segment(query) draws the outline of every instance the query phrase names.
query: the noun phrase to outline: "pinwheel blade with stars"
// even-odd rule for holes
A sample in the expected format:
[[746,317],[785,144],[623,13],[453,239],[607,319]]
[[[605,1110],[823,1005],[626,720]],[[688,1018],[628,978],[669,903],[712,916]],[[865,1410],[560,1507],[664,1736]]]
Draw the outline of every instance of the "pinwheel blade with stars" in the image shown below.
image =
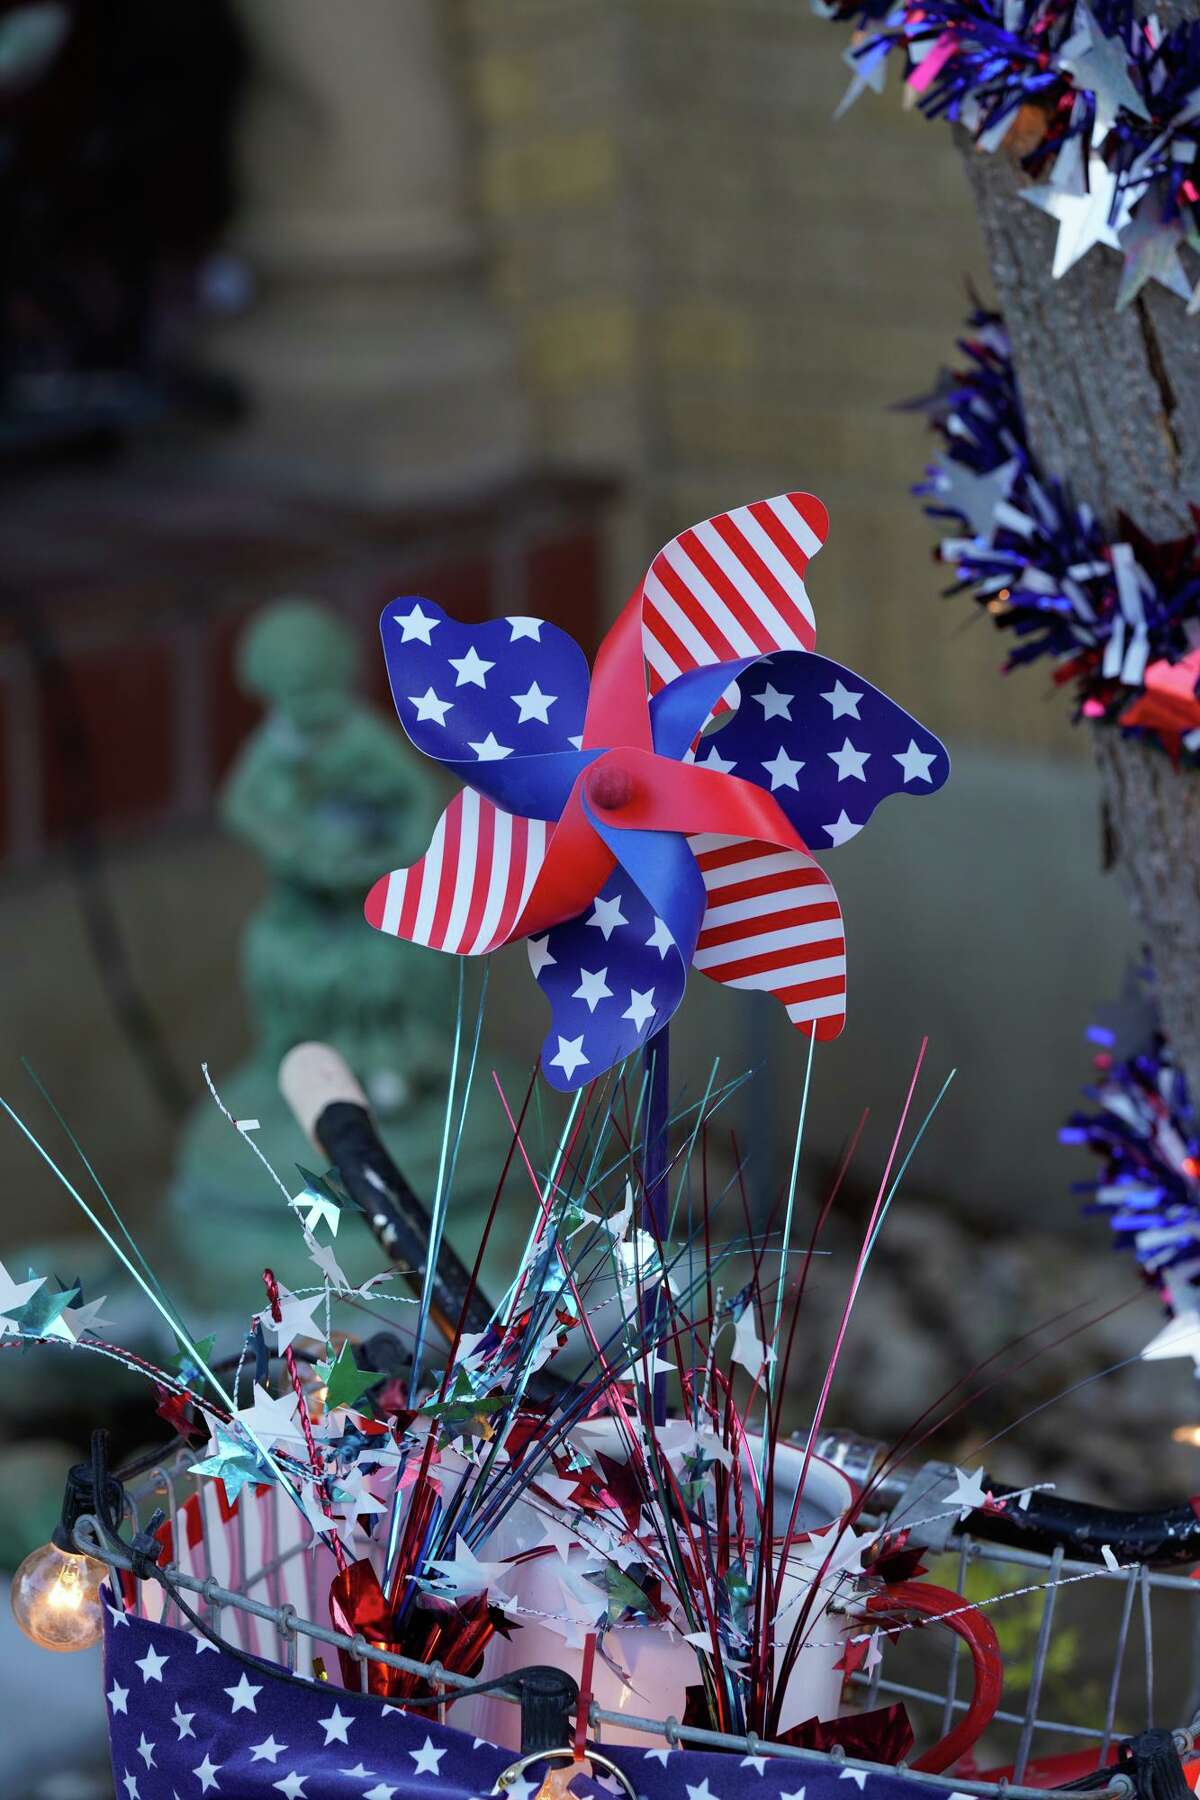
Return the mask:
[[378,929],[446,952],[478,956],[525,937],[534,974],[553,1010],[541,1064],[554,1087],[576,1089],[645,1043],[674,1014],[693,964],[718,983],[773,993],[800,1030],[831,1039],[845,1023],[844,925],[835,890],[812,852],[846,842],[889,793],[932,793],[948,778],[948,758],[940,741],[871,684],[814,651],[815,625],[803,579],[807,563],[825,539],[826,509],[808,494],[790,493],[705,520],[665,545],[599,648],[590,682],[585,655],[567,634],[544,620],[515,616],[466,627],[426,599],[405,598],[386,607],[380,625],[396,712],[414,745],[466,784],[443,813],[424,858],[377,881],[366,900],[366,917]]

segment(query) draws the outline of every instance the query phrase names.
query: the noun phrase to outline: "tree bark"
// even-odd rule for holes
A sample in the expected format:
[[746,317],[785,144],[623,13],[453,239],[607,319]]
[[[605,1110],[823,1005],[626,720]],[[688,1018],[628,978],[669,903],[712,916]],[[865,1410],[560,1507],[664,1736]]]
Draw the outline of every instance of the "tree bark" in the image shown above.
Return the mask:
[[[1057,282],[1050,273],[1057,225],[1019,196],[1026,179],[1003,154],[985,155],[963,145],[998,295],[1005,316],[1032,449],[1045,471],[1067,482],[1075,499],[1092,505],[1115,541],[1123,512],[1152,536],[1165,538],[1195,529],[1188,501],[1200,501],[1200,319],[1187,316],[1184,302],[1157,285],[1146,288],[1122,314],[1114,311],[1121,261],[1111,250],[1094,249]],[[1200,774],[1176,768],[1166,754],[1106,727],[1093,731],[1109,838],[1156,969],[1161,1017],[1195,1095],[1200,1096]],[[1200,15],[1200,0],[1189,0],[1188,15]]]

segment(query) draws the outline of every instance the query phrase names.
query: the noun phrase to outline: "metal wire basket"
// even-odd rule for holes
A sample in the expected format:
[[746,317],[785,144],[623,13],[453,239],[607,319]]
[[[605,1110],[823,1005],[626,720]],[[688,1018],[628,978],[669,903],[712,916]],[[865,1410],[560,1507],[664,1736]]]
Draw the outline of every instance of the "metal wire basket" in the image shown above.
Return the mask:
[[[970,1794],[1031,1796],[1106,1765],[1117,1741],[1163,1717],[1191,1719],[1196,1709],[1200,1590],[1188,1576],[1141,1566],[1113,1569],[1068,1557],[1060,1546],[1047,1555],[966,1535],[931,1553],[953,1556],[957,1591],[968,1593],[976,1576],[986,1589],[973,1603],[1001,1609],[1017,1595],[1028,1614],[1022,1627],[1033,1638],[1013,1683],[1024,1702],[1001,1707],[984,1747],[984,1766],[941,1777],[901,1770],[902,1778],[929,1788]],[[132,1578],[133,1558],[106,1542],[93,1521],[80,1521],[79,1547],[124,1572],[127,1602],[146,1620],[193,1630],[180,1596],[186,1595],[208,1629],[236,1649],[303,1676],[322,1675],[321,1650],[348,1653],[357,1663],[364,1693],[371,1661],[419,1674],[449,1696],[473,1684],[433,1664],[416,1663],[316,1622],[336,1567],[303,1518],[276,1486],[248,1489],[230,1506],[215,1483],[200,1483],[186,1471],[190,1453],[178,1452],[147,1468],[127,1486],[127,1501],[136,1531],[156,1508],[167,1514],[160,1532],[166,1583]],[[960,1646],[951,1639],[940,1665],[928,1631],[907,1631],[885,1640],[883,1659],[870,1675],[850,1678],[867,1707],[902,1699],[919,1726],[944,1732],[968,1704],[960,1695]],[[612,1714],[593,1704],[589,1716],[590,1741],[603,1747],[606,1726],[617,1726],[687,1749],[782,1757],[817,1766],[873,1769],[850,1758],[686,1726],[676,1720]],[[1088,1718],[1095,1683],[1080,1685],[1081,1652],[1106,1638],[1111,1647],[1099,1708]],[[1130,1776],[1116,1771],[1090,1791],[1098,1795],[1130,1795]],[[1074,1594],[1088,1595],[1087,1644],[1068,1612]],[[1181,1756],[1191,1757],[1195,1740],[1190,1727],[1174,1733]],[[1170,1646],[1157,1660],[1164,1676],[1156,1690],[1155,1633]],[[1139,1633],[1144,1647],[1139,1669],[1130,1647]],[[905,1504],[903,1487],[889,1509],[893,1519]],[[498,1696],[519,1704],[516,1691]]]

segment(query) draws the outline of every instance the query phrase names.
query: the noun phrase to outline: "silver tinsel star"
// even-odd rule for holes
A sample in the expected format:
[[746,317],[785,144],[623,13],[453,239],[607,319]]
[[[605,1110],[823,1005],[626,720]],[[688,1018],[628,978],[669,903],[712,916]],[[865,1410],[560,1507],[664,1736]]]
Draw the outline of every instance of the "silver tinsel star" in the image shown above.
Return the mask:
[[1059,279],[1097,243],[1113,249],[1121,248],[1118,233],[1129,220],[1129,208],[1122,198],[1114,224],[1108,223],[1117,181],[1099,156],[1092,155],[1088,165],[1089,192],[1079,195],[1069,193],[1052,183],[1022,189],[1023,198],[1058,221],[1059,226],[1052,269],[1053,278]]
[[1129,55],[1121,38],[1105,36],[1087,5],[1081,1],[1075,11],[1073,33],[1058,51],[1057,61],[1074,79],[1076,87],[1092,93],[1095,101],[1097,137],[1105,135],[1121,108],[1148,122],[1151,117],[1129,74]]
[[1157,197],[1152,194],[1139,208],[1130,223],[1120,234],[1120,244],[1125,260],[1116,302],[1117,311],[1122,310],[1137,296],[1148,281],[1155,280],[1185,300],[1191,299],[1191,286],[1179,258],[1178,251],[1184,237],[1184,229],[1180,219],[1164,220],[1159,211]]
[[1020,466],[1015,459],[982,474],[977,473],[959,462],[953,461],[939,466],[936,478],[937,486],[936,499],[938,504],[961,514],[967,521],[974,536],[988,538],[993,530],[996,509],[1007,499]]

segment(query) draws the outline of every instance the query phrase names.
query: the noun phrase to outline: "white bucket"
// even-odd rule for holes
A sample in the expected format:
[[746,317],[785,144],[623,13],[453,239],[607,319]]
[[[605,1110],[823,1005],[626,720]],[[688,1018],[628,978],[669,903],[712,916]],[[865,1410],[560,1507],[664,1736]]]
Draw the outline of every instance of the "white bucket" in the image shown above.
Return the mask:
[[[598,1655],[593,1662],[592,1697],[603,1710],[658,1719],[683,1718],[687,1689],[701,1680],[696,1648],[664,1628],[638,1625],[606,1633],[605,1652],[626,1670],[623,1677]],[[514,1615],[522,1627],[509,1638],[491,1638],[479,1679],[495,1679],[536,1663],[559,1668],[581,1681],[583,1650],[569,1646],[561,1633],[531,1613],[562,1616],[565,1604],[559,1576],[587,1562],[585,1552],[573,1550],[566,1561],[551,1547],[517,1562],[505,1586],[519,1610]],[[855,1496],[854,1484],[839,1468],[815,1456],[810,1462],[782,1586],[777,1617],[777,1642],[784,1643],[832,1541],[813,1545],[808,1534],[842,1521]],[[829,1720],[839,1712],[844,1673],[835,1667],[853,1623],[842,1614],[829,1615],[830,1592],[811,1611],[806,1632],[807,1645],[796,1658],[778,1723],[781,1731],[813,1717]],[[455,1726],[501,1746],[519,1749],[519,1711],[512,1703],[482,1695],[456,1703],[447,1716]],[[521,1504],[477,1553],[491,1561],[512,1555],[522,1537],[526,1543],[541,1536],[539,1520],[555,1509],[545,1501],[536,1510]],[[774,1532],[781,1546],[803,1462],[804,1450],[792,1445],[777,1446],[774,1469]],[[605,1724],[600,1741],[655,1746],[662,1738]],[[758,1442],[750,1440],[750,1455],[758,1457]]]

